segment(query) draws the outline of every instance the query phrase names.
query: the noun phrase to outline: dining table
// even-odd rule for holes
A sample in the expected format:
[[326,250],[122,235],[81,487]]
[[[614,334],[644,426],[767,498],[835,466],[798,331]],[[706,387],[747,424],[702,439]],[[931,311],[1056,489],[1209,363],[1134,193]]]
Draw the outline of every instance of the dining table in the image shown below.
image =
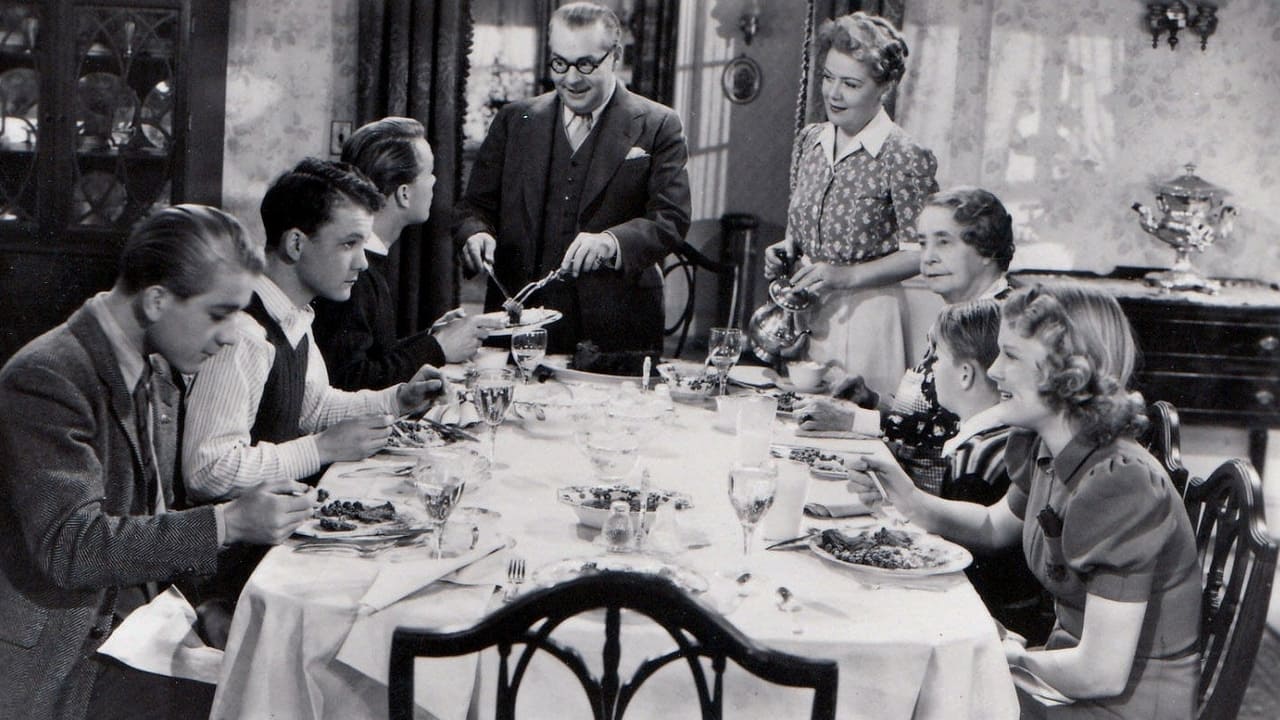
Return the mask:
[[[591,465],[570,432],[513,407],[497,430],[493,463],[479,461],[446,528],[444,557],[435,557],[431,541],[360,550],[311,551],[305,538],[293,538],[268,552],[239,597],[224,656],[212,718],[386,718],[390,640],[396,626],[460,630],[501,608],[513,589],[522,592],[556,581],[555,569],[595,560],[662,564],[705,583],[689,585],[693,594],[757,644],[807,657],[834,659],[839,668],[837,713],[841,718],[1014,718],[1019,708],[997,625],[962,572],[901,580],[857,572],[818,556],[804,545],[769,551],[759,536],[749,556],[743,557],[742,531],[727,494],[727,479],[739,448],[732,428],[717,422],[714,398],[675,403],[657,419],[627,482],[685,495],[690,507],[654,512],[647,546],[628,554],[609,553],[597,529],[581,524],[574,508],[559,499],[561,487],[595,484]],[[418,660],[415,667],[416,715],[429,718],[492,717],[497,661],[493,649],[476,655]],[[334,498],[359,498],[411,508],[417,501],[411,482],[412,455],[380,453],[361,462],[332,464],[318,486]],[[521,717],[592,717],[584,696],[569,671],[550,660],[530,663],[517,709]],[[725,680],[725,715],[732,717],[807,717],[812,692],[769,685],[731,666]],[[651,676],[628,710],[628,717],[697,717],[699,710],[686,667],[678,666]],[[773,442],[847,453],[875,451],[880,439],[805,436],[782,412],[771,428]],[[664,647],[661,629],[633,618],[623,624],[623,670]],[[590,664],[604,639],[602,618],[590,614],[572,619],[556,631],[558,639],[579,648]],[[848,483],[812,476],[804,463],[779,458],[779,473],[803,473],[808,498],[839,499]],[[896,521],[880,514],[831,519],[803,518],[802,528],[867,527]],[[485,442],[459,441],[457,450],[470,458],[489,454],[484,425],[470,427]],[[526,580],[512,589],[507,566],[513,556],[525,560]],[[780,586],[794,596],[793,612],[779,605]],[[752,577],[740,587],[737,572],[745,566]],[[594,392],[624,392],[615,383]]]

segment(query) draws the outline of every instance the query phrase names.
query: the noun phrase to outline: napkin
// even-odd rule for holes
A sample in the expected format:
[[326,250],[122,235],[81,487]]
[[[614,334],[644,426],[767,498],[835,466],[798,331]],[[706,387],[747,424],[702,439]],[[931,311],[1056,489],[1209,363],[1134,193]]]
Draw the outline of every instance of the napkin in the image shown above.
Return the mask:
[[856,494],[849,491],[849,483],[841,481],[810,480],[806,497],[806,510],[817,507],[826,510],[825,516],[819,509],[811,510],[808,514],[836,518],[844,518],[868,514],[872,511]]
[[479,413],[472,402],[455,402],[433,406],[425,414],[426,418],[443,424],[461,427],[467,427],[480,422]]
[[1075,700],[1064,695],[1030,670],[1018,665],[1009,665],[1014,685],[1046,707],[1052,707],[1073,704]]
[[224,652],[205,645],[194,628],[197,618],[195,610],[177,588],[172,586],[146,605],[136,609],[117,627],[97,650],[141,671],[213,684],[217,684]]
[[506,540],[500,537],[491,537],[468,552],[449,558],[416,560],[383,564],[379,569],[378,574],[359,602],[362,613],[377,612],[454,572],[504,547]]

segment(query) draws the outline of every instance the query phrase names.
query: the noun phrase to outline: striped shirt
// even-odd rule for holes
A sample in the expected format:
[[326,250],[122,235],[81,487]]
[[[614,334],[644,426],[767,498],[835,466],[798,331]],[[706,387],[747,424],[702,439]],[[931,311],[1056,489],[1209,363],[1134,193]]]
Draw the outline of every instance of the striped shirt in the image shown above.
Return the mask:
[[330,387],[327,369],[311,333],[312,308],[295,306],[274,282],[262,275],[254,287],[269,315],[277,321],[294,348],[305,337],[309,338],[307,374],[299,427],[309,435],[284,443],[252,443],[250,435],[275,354],[263,328],[244,312],[235,317],[238,341],[204,362],[190,387],[183,447],[183,471],[192,498],[204,501],[225,498],[262,483],[297,480],[320,472],[321,466],[315,434],[340,420],[364,414],[398,414],[397,386],[377,391],[346,392]]

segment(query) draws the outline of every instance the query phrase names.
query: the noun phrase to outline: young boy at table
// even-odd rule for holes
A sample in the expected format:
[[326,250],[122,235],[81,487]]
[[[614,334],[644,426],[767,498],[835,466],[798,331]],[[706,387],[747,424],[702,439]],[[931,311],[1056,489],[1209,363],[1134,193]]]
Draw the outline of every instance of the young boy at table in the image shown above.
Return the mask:
[[323,467],[334,462],[364,459],[385,446],[395,416],[419,409],[443,392],[444,382],[437,369],[425,364],[409,381],[380,390],[342,391],[330,386],[325,363],[311,333],[315,297],[344,302],[367,264],[364,248],[384,198],[374,185],[351,165],[308,158],[275,180],[264,196],[260,209],[267,236],[265,272],[254,284],[252,301],[236,321],[237,343],[209,360],[191,386],[182,464],[190,492],[197,501],[229,497],[267,481],[307,479],[313,485]]
[[263,255],[236,219],[218,209],[183,204],[159,211],[136,227],[123,250],[113,289],[92,297],[64,323],[26,345],[0,371],[0,406],[6,411],[0,435],[0,713],[5,718],[193,717],[208,713],[213,687],[138,671],[95,652],[124,617],[151,598],[157,583],[214,571],[222,547],[231,543],[275,544],[287,536],[312,511],[314,496],[307,487],[290,482],[261,486],[225,504],[174,510],[172,453],[177,444],[179,391],[170,379],[175,373],[194,374],[208,357],[234,341],[231,318],[248,303],[253,283],[263,266]]
[[[944,470],[940,498],[991,505],[1003,498],[1011,483],[1003,457],[1011,429],[990,411],[1000,402],[999,390],[986,373],[998,355],[999,305],[995,300],[986,299],[946,306],[938,316],[931,334],[935,357],[933,369],[938,403],[959,418],[958,432],[943,447]],[[1044,644],[1055,620],[1051,600],[1030,571],[1018,546],[977,554],[966,574],[993,616],[1005,626],[1026,637],[1034,645]]]
[[433,173],[434,157],[421,123],[413,118],[388,117],[363,125],[343,145],[342,160],[355,166],[371,180],[385,200],[374,216],[373,233],[365,247],[369,267],[359,275],[346,302],[319,297],[315,301],[314,335],[328,367],[334,386],[348,390],[379,388],[409,379],[423,363],[435,366],[466,361],[472,356],[489,332],[459,309],[448,312],[428,329],[398,338],[396,303],[388,283],[389,251],[407,229],[425,222],[430,215],[435,177]]
[[[1198,648],[1202,589],[1194,535],[1180,496],[1159,463],[1133,439],[1146,423],[1142,396],[1128,391],[1137,349],[1127,318],[1113,297],[1072,284],[1033,286],[1016,292],[1002,305],[998,357],[989,370],[1002,398],[989,415],[1013,427],[1004,453],[1011,480],[1009,491],[992,506],[943,500],[920,491],[891,458],[879,454],[850,461],[851,469],[878,471],[896,506],[916,524],[971,547],[994,548],[1021,546],[1028,565],[1054,599],[1056,622],[1044,648],[1033,648],[1011,633],[1003,642],[1026,717],[1085,718],[1192,718],[1200,666]],[[1046,685],[1072,702],[1045,706]]]

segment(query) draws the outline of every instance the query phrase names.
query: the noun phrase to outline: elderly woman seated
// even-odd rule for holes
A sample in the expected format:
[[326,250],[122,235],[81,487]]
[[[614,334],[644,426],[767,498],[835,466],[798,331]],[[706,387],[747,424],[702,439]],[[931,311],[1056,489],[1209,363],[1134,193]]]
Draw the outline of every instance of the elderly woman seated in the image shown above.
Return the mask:
[[[958,431],[959,418],[938,403],[933,374],[936,352],[932,340],[919,364],[905,373],[892,400],[884,403],[856,375],[837,380],[834,398],[807,398],[796,405],[796,416],[804,430],[852,430],[874,434],[883,433],[895,448],[895,454],[919,487],[937,496],[945,470],[941,446]],[[941,296],[949,305],[984,298],[1001,298],[1010,291],[1005,276],[1014,252],[1011,217],[997,197],[984,189],[960,187],[930,195],[916,223],[916,237],[921,246],[920,273],[931,290]]]

